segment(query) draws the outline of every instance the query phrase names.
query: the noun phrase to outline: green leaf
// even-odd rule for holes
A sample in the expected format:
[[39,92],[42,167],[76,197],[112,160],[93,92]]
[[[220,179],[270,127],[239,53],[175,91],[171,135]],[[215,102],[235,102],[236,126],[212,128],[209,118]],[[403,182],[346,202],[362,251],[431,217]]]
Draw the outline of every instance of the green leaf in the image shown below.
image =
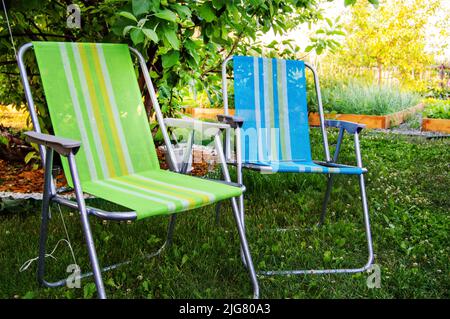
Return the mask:
[[105,283],[105,285],[118,289],[116,288],[121,288],[115,283],[113,278],[109,278]]
[[21,298],[24,299],[31,299],[35,298],[35,294],[36,296],[35,292],[31,291],[29,291]]
[[310,45],[305,48],[305,52],[309,52],[315,47],[311,45]]
[[86,284],[83,288],[83,295],[84,299],[91,299],[94,295],[96,291],[96,287],[94,283],[91,282],[91,283]]
[[29,163],[31,159],[35,158],[35,151],[30,151],[32,152],[28,152],[24,159],[25,163],[27,164]]
[[131,13],[126,11],[122,11],[118,13],[118,15],[134,21],[137,22],[137,20],[135,16]]
[[323,257],[323,261],[327,263],[331,261],[332,259],[331,255],[331,251],[325,251]]
[[331,32],[333,33],[331,34],[336,35],[340,35],[344,36],[347,34],[343,31],[339,30],[335,30]]
[[132,0],[132,9],[135,16],[138,16],[142,14],[148,13],[150,9],[150,1],[148,0]]
[[181,265],[181,267],[187,262],[189,258],[188,255],[184,254],[186,255],[183,255]]
[[159,40],[159,38],[157,34],[154,30],[146,28],[142,29],[142,31],[147,38],[151,40],[155,43],[157,43]]
[[180,55],[178,51],[173,50],[163,55],[162,56],[162,64],[163,68],[169,68],[176,64],[179,60]]
[[345,0],[344,3],[345,7],[346,6],[354,5],[356,2],[356,0]]
[[9,139],[4,136],[0,135],[0,144],[6,145],[6,147],[9,147]]
[[186,6],[178,4],[176,4],[171,7],[179,14],[181,18],[191,18],[192,14],[191,10]]
[[198,53],[198,45],[193,41],[189,39],[187,39],[184,43],[184,47],[192,58],[193,58],[196,64],[198,64],[200,61],[200,57]]
[[368,0],[369,2],[370,3],[374,5],[374,6],[378,6],[379,4],[379,0]]
[[225,0],[212,0],[213,7],[216,9],[221,9],[225,4]]
[[179,40],[177,37],[175,30],[171,29],[165,31],[164,36],[169,43],[172,47],[173,49],[178,50],[179,50],[180,44]]
[[145,36],[142,30],[143,29],[135,28],[130,32],[130,36],[133,43],[135,45],[139,44],[144,42]]
[[130,31],[131,30],[134,28],[136,28],[135,26],[129,25],[127,26],[123,29],[122,36],[126,36]]
[[168,21],[175,22],[177,17],[175,13],[173,11],[166,9],[163,10],[156,13],[155,12],[155,16],[161,19],[167,20]]
[[216,20],[216,15],[214,11],[209,2],[207,2],[205,3],[197,9],[199,16],[204,19],[208,23],[213,21]]

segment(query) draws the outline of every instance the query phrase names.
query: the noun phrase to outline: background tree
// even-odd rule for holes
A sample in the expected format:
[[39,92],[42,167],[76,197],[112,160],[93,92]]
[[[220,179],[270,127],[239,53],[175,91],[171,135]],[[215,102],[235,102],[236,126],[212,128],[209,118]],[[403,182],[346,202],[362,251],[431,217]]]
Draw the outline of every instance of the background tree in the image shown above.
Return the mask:
[[425,53],[426,37],[425,28],[429,18],[439,7],[440,0],[423,1],[419,0],[392,0],[381,2],[377,9],[360,1],[351,8],[351,18],[345,26],[347,35],[342,49],[338,57],[341,63],[348,66],[367,67],[376,67],[378,74],[378,83],[381,84],[383,70],[388,67],[397,67],[403,79],[410,78],[413,71],[423,69],[432,62],[432,55]]

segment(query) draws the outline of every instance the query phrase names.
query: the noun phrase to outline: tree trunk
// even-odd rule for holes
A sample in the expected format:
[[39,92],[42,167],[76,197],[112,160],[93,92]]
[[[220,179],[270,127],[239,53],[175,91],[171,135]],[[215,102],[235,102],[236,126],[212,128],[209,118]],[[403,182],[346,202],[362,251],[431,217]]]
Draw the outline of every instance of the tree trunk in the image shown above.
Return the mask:
[[381,63],[378,63],[377,67],[378,73],[378,85],[381,86],[382,80],[382,67]]
[[141,91],[142,92],[144,92],[144,105],[148,119],[150,117],[152,113],[153,104],[152,103],[149,92],[146,88],[145,78],[144,77],[142,72],[141,71],[138,80],[138,84]]

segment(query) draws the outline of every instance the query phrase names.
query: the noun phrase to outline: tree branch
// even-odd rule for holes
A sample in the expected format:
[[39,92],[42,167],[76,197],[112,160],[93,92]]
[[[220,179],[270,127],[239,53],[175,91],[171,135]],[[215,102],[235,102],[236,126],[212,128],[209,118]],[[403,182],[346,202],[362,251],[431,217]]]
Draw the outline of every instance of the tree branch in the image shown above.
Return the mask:
[[0,61],[0,66],[15,64],[18,62],[14,60],[15,61]]
[[[43,36],[52,37],[63,38],[71,40],[75,40],[75,37],[68,35],[62,35],[46,33],[39,33],[41,34],[33,33],[28,34],[26,33],[16,33],[18,34],[13,34],[13,37],[30,37],[30,35],[35,36],[39,35]],[[9,38],[9,34],[7,35],[0,35],[0,38]]]

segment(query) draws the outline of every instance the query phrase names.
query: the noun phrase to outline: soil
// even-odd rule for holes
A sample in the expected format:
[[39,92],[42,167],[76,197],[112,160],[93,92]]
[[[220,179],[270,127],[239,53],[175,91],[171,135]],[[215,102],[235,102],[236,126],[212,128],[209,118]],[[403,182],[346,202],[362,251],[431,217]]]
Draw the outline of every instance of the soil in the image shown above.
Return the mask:
[[[34,193],[42,193],[44,182],[44,173],[43,168],[33,169],[33,165],[25,165],[23,160],[20,161],[16,160],[7,160],[4,158],[0,160],[0,192],[25,193],[23,194]],[[191,175],[200,176],[205,176],[208,172],[208,165],[205,161],[198,163],[193,163],[193,170],[191,171]],[[159,149],[157,149],[157,153],[160,163],[160,167],[163,169],[169,169],[164,158],[164,153]],[[68,185],[62,172],[57,175],[57,188]]]
[[[21,163],[13,162],[9,162],[0,159],[0,192],[34,193],[43,192],[44,176],[43,169],[34,169],[29,165],[25,165]],[[66,182],[62,173],[57,176],[57,186],[60,187],[65,186]]]

